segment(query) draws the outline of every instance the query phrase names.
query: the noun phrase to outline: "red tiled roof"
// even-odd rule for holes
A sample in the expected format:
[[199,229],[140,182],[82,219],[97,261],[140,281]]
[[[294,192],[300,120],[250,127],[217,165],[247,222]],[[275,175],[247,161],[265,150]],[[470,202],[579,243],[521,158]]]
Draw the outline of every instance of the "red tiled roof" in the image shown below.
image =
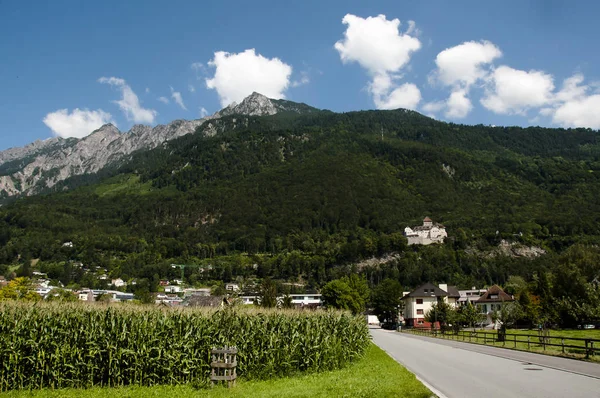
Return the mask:
[[423,221],[424,222],[432,222],[432,220],[427,216],[426,216]]

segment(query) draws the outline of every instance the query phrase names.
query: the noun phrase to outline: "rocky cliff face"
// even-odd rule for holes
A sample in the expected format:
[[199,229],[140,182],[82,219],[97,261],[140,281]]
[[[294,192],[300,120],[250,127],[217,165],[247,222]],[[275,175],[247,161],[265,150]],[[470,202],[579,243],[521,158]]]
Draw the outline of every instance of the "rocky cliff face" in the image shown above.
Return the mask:
[[0,152],[0,199],[17,195],[32,195],[53,187],[59,182],[78,175],[96,173],[105,167],[114,164],[135,151],[152,149],[167,141],[195,132],[198,127],[207,122],[200,133],[207,135],[214,135],[220,133],[219,118],[231,115],[264,116],[284,112],[303,113],[317,111],[309,106],[288,101],[270,99],[258,93],[253,93],[238,104],[232,104],[211,116],[197,120],[177,120],[165,125],[151,126],[135,125],[126,133],[122,133],[112,124],[105,125],[82,139],[73,139],[53,138],[42,141],[37,141],[22,148],[13,148]]

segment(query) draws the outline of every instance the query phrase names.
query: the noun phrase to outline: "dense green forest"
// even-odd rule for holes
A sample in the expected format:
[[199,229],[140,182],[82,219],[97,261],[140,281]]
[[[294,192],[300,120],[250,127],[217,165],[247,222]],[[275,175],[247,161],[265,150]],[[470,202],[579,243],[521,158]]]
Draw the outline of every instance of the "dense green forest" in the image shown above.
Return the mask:
[[[408,110],[338,113],[323,111],[296,116],[283,114],[265,117],[229,116],[219,120],[222,132],[210,137],[201,130],[167,143],[154,150],[138,153],[119,165],[94,176],[77,177],[60,185],[59,190],[70,187],[69,191],[20,199],[0,208],[0,274],[31,272],[31,259],[39,259],[37,267],[63,283],[99,284],[76,265],[106,268],[113,277],[145,279],[152,290],[160,278],[179,275],[170,263],[199,265],[185,270],[189,282],[259,277],[302,282],[315,289],[331,280],[359,270],[373,286],[390,277],[411,288],[425,281],[449,283],[464,287],[506,283],[511,274],[530,281],[542,274],[559,275],[559,269],[568,268],[587,283],[600,273],[600,158],[598,132],[587,129],[562,129],[474,126],[442,123]],[[408,246],[402,232],[406,226],[420,225],[425,215],[446,226],[449,236],[445,244],[425,247]],[[502,240],[541,247],[548,253],[535,259],[489,254]],[[362,260],[396,254],[385,263],[366,265]]]

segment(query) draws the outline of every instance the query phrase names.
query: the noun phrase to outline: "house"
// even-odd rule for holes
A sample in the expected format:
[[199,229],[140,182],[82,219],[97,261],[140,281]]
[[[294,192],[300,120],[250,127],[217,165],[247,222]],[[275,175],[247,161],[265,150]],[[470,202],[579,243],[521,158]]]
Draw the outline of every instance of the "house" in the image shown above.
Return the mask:
[[[307,293],[303,294],[290,294],[292,300],[292,304],[296,307],[313,307],[317,308],[322,306],[321,294],[311,293]],[[278,302],[283,300],[283,296],[278,297]]]
[[235,292],[239,291],[240,289],[239,285],[235,283],[229,283],[225,285],[225,287],[226,291]]
[[166,286],[164,290],[166,294],[167,293],[179,293],[183,291],[181,287],[177,285],[168,285],[170,286]]
[[[403,317],[407,327],[424,328],[431,328],[431,323],[425,321],[425,316],[434,304],[441,302],[447,303],[453,307],[457,307],[460,295],[456,287],[441,283],[438,287],[431,283],[426,283],[413,290],[412,292],[405,292],[403,297],[404,307]],[[434,326],[439,327],[439,325]]]
[[404,233],[408,241],[408,245],[418,244],[427,245],[434,243],[442,243],[447,236],[446,230],[443,225],[433,222],[429,217],[425,217],[422,226],[416,226],[412,228],[408,227],[405,228]]
[[504,303],[514,301],[514,297],[505,292],[497,285],[492,285],[475,303],[482,314],[486,314],[486,319],[484,323],[487,325],[493,325],[493,315],[501,309]]
[[460,297],[458,301],[459,306],[463,306],[469,303],[475,305],[475,303],[482,295],[486,293],[487,289],[477,289],[473,287],[469,290],[459,290]]
[[0,288],[1,288],[7,285],[8,283],[8,282],[4,276],[0,275]]
[[[292,304],[297,308],[318,308],[322,307],[323,303],[321,299],[322,295],[317,293],[303,293],[301,294],[289,294],[292,300]],[[251,305],[257,303],[259,299],[259,295],[245,295],[240,297],[242,304]],[[280,304],[282,303],[285,296],[277,296],[277,303]]]

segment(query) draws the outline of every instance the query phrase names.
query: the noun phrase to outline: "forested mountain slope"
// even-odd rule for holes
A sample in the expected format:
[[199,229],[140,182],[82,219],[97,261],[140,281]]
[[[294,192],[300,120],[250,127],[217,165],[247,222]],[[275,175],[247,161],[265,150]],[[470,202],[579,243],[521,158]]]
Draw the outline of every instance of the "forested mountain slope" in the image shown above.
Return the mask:
[[[67,192],[27,198],[0,208],[0,264],[16,264],[39,258],[48,272],[66,282],[91,283],[70,262],[106,267],[113,276],[146,278],[155,284],[158,278],[175,272],[169,263],[207,264],[206,272],[188,269],[190,279],[230,279],[255,275],[306,281],[316,287],[362,260],[392,252],[400,253],[391,262],[363,270],[375,284],[381,277],[393,277],[410,286],[427,280],[467,285],[505,282],[509,275],[531,276],[552,269],[570,258],[585,258],[579,270],[590,280],[599,270],[596,244],[600,235],[600,170],[598,133],[590,130],[471,126],[442,123],[408,110],[337,113],[312,110],[301,114],[284,112],[269,116],[227,115],[198,126],[197,132],[165,143],[153,150],[136,152],[122,165],[103,171],[103,181]],[[443,246],[407,248],[402,233],[404,227],[420,224],[425,215],[445,225],[450,237]],[[543,258],[532,259],[475,255],[497,246],[502,239],[541,246],[549,252]],[[215,134],[206,134],[206,123],[212,123]],[[62,245],[73,241],[73,248]]]

